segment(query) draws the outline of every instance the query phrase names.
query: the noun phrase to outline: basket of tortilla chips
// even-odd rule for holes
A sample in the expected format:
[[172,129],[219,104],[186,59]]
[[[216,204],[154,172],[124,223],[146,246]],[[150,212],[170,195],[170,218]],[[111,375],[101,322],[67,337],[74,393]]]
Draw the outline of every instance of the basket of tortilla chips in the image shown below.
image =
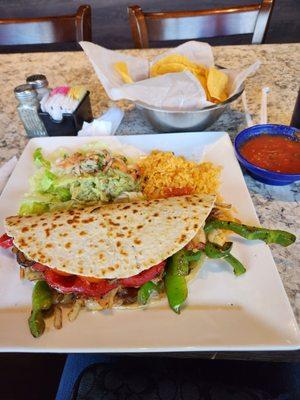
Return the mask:
[[191,41],[163,53],[151,60],[140,57],[135,57],[119,52],[109,50],[89,42],[79,42],[92,64],[108,96],[113,100],[129,100],[135,103],[158,130],[165,131],[176,131],[204,129],[215,121],[232,101],[236,99],[242,93],[244,81],[248,76],[256,71],[261,63],[257,62],[244,70],[228,69],[216,67],[211,47],[206,43]]

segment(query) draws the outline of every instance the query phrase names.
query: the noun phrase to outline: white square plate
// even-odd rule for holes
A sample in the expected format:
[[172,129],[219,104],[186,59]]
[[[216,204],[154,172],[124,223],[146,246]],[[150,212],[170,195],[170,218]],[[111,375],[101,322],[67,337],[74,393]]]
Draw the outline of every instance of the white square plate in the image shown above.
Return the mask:
[[[247,267],[247,273],[236,278],[228,266],[219,261],[206,261],[198,276],[191,284],[189,290],[188,305],[179,316],[171,311],[166,303],[154,305],[146,310],[136,310],[116,311],[103,313],[81,312],[77,320],[71,323],[65,319],[63,329],[58,331],[51,328],[39,339],[32,338],[27,327],[27,320],[30,310],[32,283],[19,281],[19,274],[14,258],[9,251],[0,250],[0,351],[57,352],[123,352],[249,350],[290,350],[300,348],[300,333],[270,251],[266,244],[259,242],[248,242],[235,236],[233,252]],[[156,148],[173,151],[178,155],[183,155],[190,159],[204,159],[223,166],[221,192],[226,202],[232,203],[238,212],[238,217],[244,222],[250,224],[258,224],[257,216],[228,135],[221,132],[123,136],[117,137],[122,143],[133,145],[146,152]],[[95,138],[57,137],[30,140],[2,195],[0,202],[0,220],[17,212],[22,196],[28,189],[28,180],[34,170],[32,159],[34,148],[41,147],[47,151],[52,151],[61,146],[72,148],[80,147],[85,143],[96,140]],[[116,140],[109,136],[98,140],[105,141]]]

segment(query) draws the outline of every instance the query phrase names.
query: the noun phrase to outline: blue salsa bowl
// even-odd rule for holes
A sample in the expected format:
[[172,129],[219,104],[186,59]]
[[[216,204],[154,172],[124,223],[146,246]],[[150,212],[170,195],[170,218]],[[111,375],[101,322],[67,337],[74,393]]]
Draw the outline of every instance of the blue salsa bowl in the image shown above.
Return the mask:
[[296,181],[300,180],[300,174],[280,173],[261,168],[249,162],[241,155],[240,150],[241,146],[248,140],[253,137],[264,134],[285,136],[295,141],[300,141],[300,131],[295,128],[283,125],[269,124],[265,124],[263,125],[257,125],[247,128],[239,133],[236,137],[234,142],[235,154],[240,163],[247,171],[255,179],[266,184],[281,186],[290,184]]

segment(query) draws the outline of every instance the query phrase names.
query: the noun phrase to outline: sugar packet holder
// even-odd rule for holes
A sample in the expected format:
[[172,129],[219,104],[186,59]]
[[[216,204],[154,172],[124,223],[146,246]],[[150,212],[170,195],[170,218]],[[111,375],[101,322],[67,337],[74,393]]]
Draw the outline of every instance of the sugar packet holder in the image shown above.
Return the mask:
[[[90,102],[89,91],[85,91],[85,94],[81,98],[77,106],[73,112],[69,111],[67,106],[63,108],[60,113],[53,114],[50,109],[51,114],[47,112],[47,108],[45,105],[47,99],[46,95],[41,101],[41,106],[38,112],[39,116],[43,123],[46,129],[49,136],[76,136],[81,129],[84,122],[90,122],[93,120],[93,116]],[[65,95],[68,87],[60,87],[53,90],[55,94]],[[65,92],[63,89],[65,88]]]

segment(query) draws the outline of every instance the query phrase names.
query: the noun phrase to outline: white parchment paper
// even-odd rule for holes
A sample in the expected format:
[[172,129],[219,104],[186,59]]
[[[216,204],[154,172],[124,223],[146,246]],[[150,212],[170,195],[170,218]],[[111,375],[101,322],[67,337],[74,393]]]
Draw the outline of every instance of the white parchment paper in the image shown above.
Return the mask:
[[[106,49],[93,43],[83,41],[80,44],[91,63],[108,96],[113,100],[121,100],[123,99],[142,102],[155,107],[172,110],[189,110],[200,109],[214,104],[206,99],[205,91],[198,79],[190,71],[166,74],[153,78],[149,78],[149,72],[151,65],[160,59],[166,56],[174,53],[183,55],[187,57],[193,62],[210,67],[214,65],[214,59],[212,49],[209,44],[195,41],[189,41],[175,48],[169,50],[150,61],[144,58],[130,56],[119,52]],[[229,97],[233,96],[241,85],[249,75],[253,74],[260,67],[260,62],[258,61],[243,70],[224,69],[223,72],[228,75],[228,89]],[[135,82],[131,84],[124,84],[122,78],[114,69],[114,64],[121,61],[126,63],[130,75]]]

